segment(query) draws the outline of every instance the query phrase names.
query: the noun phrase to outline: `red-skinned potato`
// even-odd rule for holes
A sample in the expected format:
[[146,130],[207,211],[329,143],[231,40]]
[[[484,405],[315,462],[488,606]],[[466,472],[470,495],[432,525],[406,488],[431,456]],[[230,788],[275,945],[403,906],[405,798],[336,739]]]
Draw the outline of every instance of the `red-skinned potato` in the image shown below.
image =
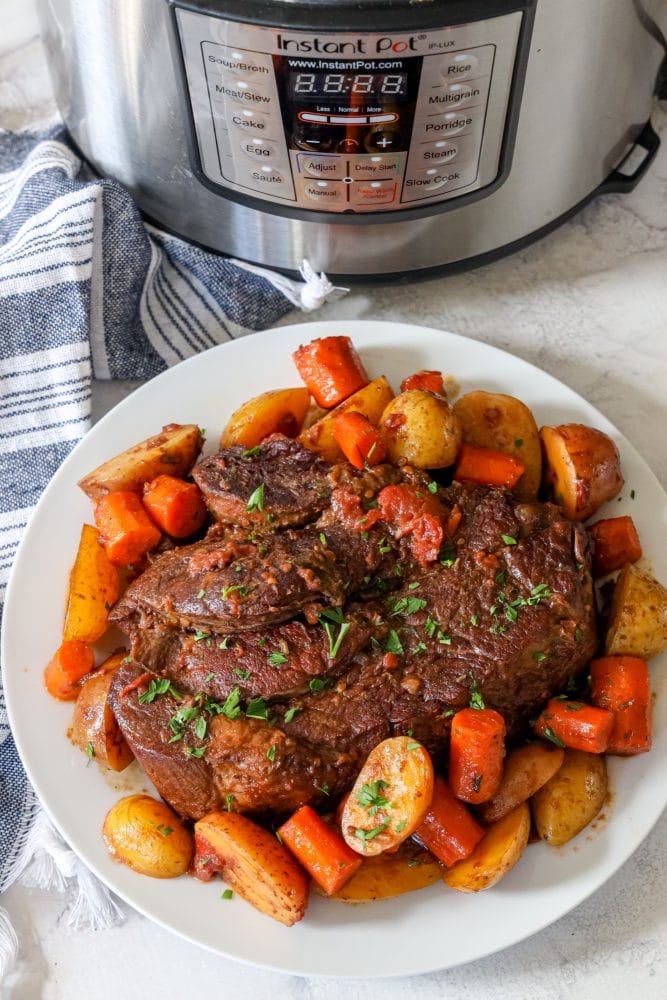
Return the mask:
[[580,424],[568,424],[552,427],[541,427],[540,434],[544,456],[543,483],[568,519],[585,521],[605,503],[615,497],[623,486],[619,452],[613,441],[605,434],[597,429]]
[[91,758],[118,772],[124,770],[134,759],[133,754],[124,738],[108,702],[108,692],[115,673],[126,655],[126,651],[110,656],[93,675],[84,681],[78,695],[74,710],[71,734],[72,742],[83,750]]

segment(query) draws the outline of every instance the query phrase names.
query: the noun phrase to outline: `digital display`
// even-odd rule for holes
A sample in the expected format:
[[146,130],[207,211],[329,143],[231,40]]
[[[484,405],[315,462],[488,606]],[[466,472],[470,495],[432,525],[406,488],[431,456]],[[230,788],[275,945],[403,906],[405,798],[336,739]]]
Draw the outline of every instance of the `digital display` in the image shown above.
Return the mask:
[[291,91],[293,95],[306,96],[320,98],[341,96],[362,98],[372,96],[405,96],[407,92],[407,73],[359,73],[298,71],[290,74]]

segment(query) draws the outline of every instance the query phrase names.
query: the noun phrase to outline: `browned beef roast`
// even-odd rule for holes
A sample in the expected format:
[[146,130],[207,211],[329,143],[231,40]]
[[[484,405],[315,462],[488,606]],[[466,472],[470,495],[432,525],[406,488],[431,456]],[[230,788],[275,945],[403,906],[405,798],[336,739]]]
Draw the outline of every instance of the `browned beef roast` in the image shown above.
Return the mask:
[[[307,692],[284,697],[265,670],[237,684],[227,668],[215,672],[215,702],[204,675],[200,665],[190,678],[190,694],[176,701],[168,692],[140,705],[150,674],[136,687],[144,667],[131,663],[119,671],[111,688],[111,704],[127,740],[161,793],[181,814],[196,818],[213,805],[224,806],[231,794],[237,809],[262,813],[284,813],[304,803],[330,803],[350,786],[370,748],[388,735],[411,731],[439,760],[447,749],[451,711],[468,704],[472,684],[476,684],[488,704],[504,714],[511,738],[521,737],[532,714],[588,662],[596,647],[593,593],[587,544],[581,528],[565,520],[553,505],[523,504],[504,490],[454,487],[440,491],[449,504],[459,503],[463,517],[452,547],[444,550],[442,560],[423,570],[407,560],[403,568],[396,545],[379,544],[372,528],[367,538],[348,530],[352,569],[366,549],[364,570],[381,549],[392,548],[392,581],[402,569],[401,588],[385,595],[382,618],[374,620],[369,646],[313,679]],[[166,577],[161,606],[158,599],[159,582],[154,578],[152,616],[170,604],[166,587],[179,585]],[[280,632],[289,646],[292,623],[272,629],[270,641],[280,643]],[[337,642],[345,621],[328,621],[327,642]],[[295,534],[317,551],[317,526]],[[327,531],[337,530],[337,551],[344,544],[345,527],[331,523]],[[359,635],[360,624],[341,638],[339,655],[344,656],[346,639]],[[125,616],[137,628],[140,600]],[[355,587],[366,585],[369,574],[354,573]],[[190,716],[181,731],[178,723],[183,707]],[[306,646],[295,644],[295,657],[300,657]],[[163,669],[158,655],[152,662],[157,669]]]

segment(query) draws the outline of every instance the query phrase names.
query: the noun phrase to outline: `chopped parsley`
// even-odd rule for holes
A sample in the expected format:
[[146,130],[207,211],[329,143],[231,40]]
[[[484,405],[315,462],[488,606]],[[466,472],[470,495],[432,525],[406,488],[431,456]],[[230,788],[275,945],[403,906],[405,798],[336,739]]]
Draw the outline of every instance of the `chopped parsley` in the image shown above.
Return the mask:
[[242,680],[248,680],[251,675],[251,671],[247,669],[243,669],[236,667],[233,671],[237,677]]
[[284,717],[284,722],[285,724],[289,723],[293,720],[295,716],[301,709],[298,707],[291,707],[285,712]]
[[380,779],[376,781],[363,784],[357,795],[357,801],[359,805],[367,810],[370,816],[374,816],[380,809],[388,808],[392,808],[392,804],[386,797],[384,793],[389,787],[388,783]]
[[523,439],[518,438],[520,439],[516,439],[514,443],[515,447],[519,448],[523,446],[524,442]]
[[422,610],[428,605],[425,599],[414,597],[402,597],[395,602],[393,609],[391,613],[392,617],[400,615],[410,615]]
[[168,725],[172,735],[169,742],[171,743],[180,741],[183,737],[185,733],[185,728],[188,723],[198,716],[199,712],[196,707],[192,707],[182,706],[169,720]]
[[[343,612],[341,607],[326,609],[319,614],[319,621],[325,629],[329,642],[329,659],[335,659],[340,649],[342,643],[350,628],[350,623],[344,621]],[[334,637],[334,628],[332,622],[339,625],[338,633]]]
[[556,735],[551,727],[546,727],[543,734],[544,736],[558,747],[563,748],[565,747],[565,743]]
[[574,637],[576,642],[580,642],[583,638],[583,634],[582,630],[578,627],[576,627],[574,633]]
[[229,640],[230,636],[226,636],[223,640],[218,643],[218,648],[221,649],[226,649],[228,648]]
[[240,692],[238,687],[234,687],[227,697],[225,701],[220,708],[219,714],[222,714],[229,719],[232,720],[236,718],[241,714],[240,701]]
[[197,599],[201,599],[205,596],[206,592],[206,589],[202,588],[198,593],[197,595]]
[[534,660],[538,662],[542,662],[546,657],[546,653],[539,651],[535,651],[532,655]]
[[265,484],[261,483],[252,493],[248,499],[246,507],[246,511],[249,513],[256,511],[262,512],[264,509],[264,502]]
[[321,543],[323,546],[327,546],[327,540],[326,536],[324,532],[319,533],[319,539]]
[[505,545],[516,545],[517,541],[515,537],[505,534],[501,536]]
[[200,630],[196,630],[194,637],[194,641],[198,642],[204,639],[207,639],[211,637],[211,633],[206,631]]
[[231,900],[233,897],[233,890],[229,889],[224,890],[222,894],[221,895],[221,899],[226,900]]
[[428,491],[432,494],[436,494],[438,491],[438,484],[434,481],[432,481],[428,483],[427,487]]
[[272,666],[278,666],[288,662],[288,657],[283,653],[278,651],[274,651],[269,655],[268,659],[268,663]]
[[247,596],[250,590],[246,587],[241,585],[231,585],[229,586],[223,587],[221,592],[223,600],[227,600],[230,594],[236,592],[242,597]]
[[88,742],[85,747],[85,751],[89,759],[92,760],[95,756],[95,751],[92,743]]
[[395,827],[395,833],[400,834],[404,829],[407,824],[407,820],[403,819],[405,820],[400,821]]
[[204,716],[199,716],[195,725],[195,732],[198,739],[203,740],[205,739],[207,730],[207,722]]
[[370,830],[364,830],[360,828],[355,828],[355,835],[365,846],[367,842],[373,839],[386,830],[390,822],[389,818],[376,827]]
[[228,812],[232,812],[232,805],[234,800],[234,796],[231,792],[226,795],[226,808]]
[[266,753],[266,757],[270,762],[274,762],[276,749],[275,745],[271,745],[268,749]]
[[469,706],[474,709],[481,710],[485,709],[486,705],[482,695],[477,685],[475,678],[471,676],[470,693]]
[[188,746],[186,749],[186,753],[188,757],[201,758],[203,757],[206,751],[206,747],[204,746],[198,747],[196,748]]
[[245,714],[248,718],[252,718],[264,720],[268,720],[268,709],[263,698],[257,697],[250,700],[247,705]]
[[173,828],[161,823],[155,828],[165,837],[170,836],[173,832]]
[[259,445],[252,447],[247,449],[242,452],[242,458],[254,458],[259,456],[261,449]]
[[330,792],[329,786],[327,782],[324,782],[322,786],[315,785],[316,789],[326,796],[329,796]]
[[180,700],[183,696],[174,688],[169,679],[165,678],[158,679],[160,680],[151,679],[149,683],[146,691],[139,695],[138,700],[140,704],[148,704],[153,702],[157,697],[168,693],[176,699]]
[[385,652],[393,653],[397,655],[404,655],[404,650],[397,632],[393,628],[389,633],[385,646]]
[[309,682],[309,687],[312,692],[319,692],[331,686],[333,682],[330,678],[313,677]]
[[412,741],[407,744],[407,750],[412,751],[420,748],[421,744],[420,743],[415,741]]

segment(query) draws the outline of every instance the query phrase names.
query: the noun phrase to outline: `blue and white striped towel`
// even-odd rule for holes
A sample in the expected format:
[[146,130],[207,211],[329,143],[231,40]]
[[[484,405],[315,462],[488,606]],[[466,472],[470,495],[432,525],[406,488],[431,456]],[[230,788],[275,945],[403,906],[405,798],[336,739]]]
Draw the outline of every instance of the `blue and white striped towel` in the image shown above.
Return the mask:
[[[333,288],[304,264],[305,285],[205,252],[145,225],[129,194],[118,183],[92,176],[71,149],[60,127],[41,135],[0,133],[0,613],[13,557],[31,511],[49,479],[91,424],[91,379],[147,379],[190,355],[238,336],[271,326],[295,305],[309,310],[318,306]],[[10,735],[0,680],[0,892],[7,888],[25,865],[39,810]],[[5,957],[12,947],[11,930],[0,919],[0,977],[5,933]]]

